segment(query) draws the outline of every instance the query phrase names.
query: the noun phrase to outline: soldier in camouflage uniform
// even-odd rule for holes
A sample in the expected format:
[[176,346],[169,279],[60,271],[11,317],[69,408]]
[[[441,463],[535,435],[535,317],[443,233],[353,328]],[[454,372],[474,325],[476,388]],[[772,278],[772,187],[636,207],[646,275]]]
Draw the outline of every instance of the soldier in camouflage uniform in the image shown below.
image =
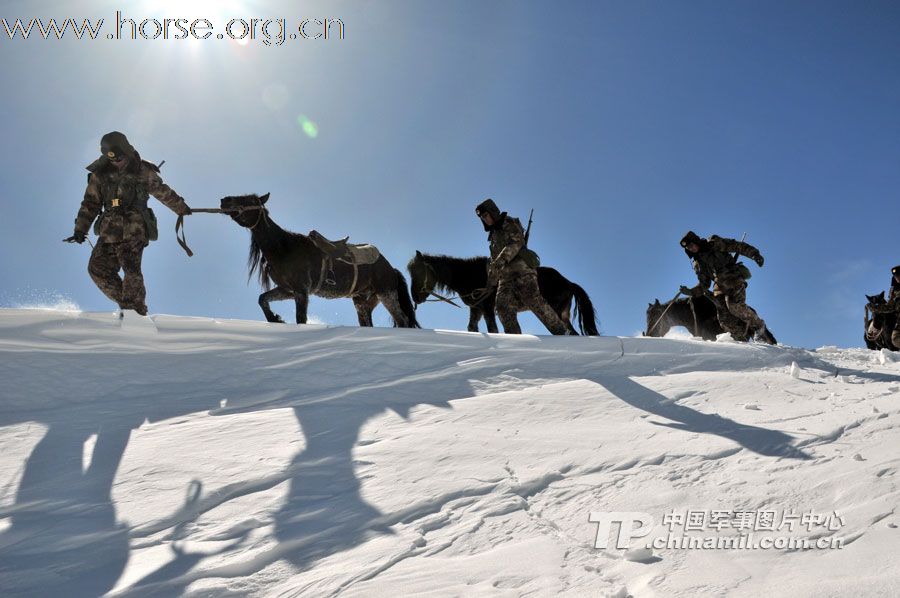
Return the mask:
[[[706,294],[711,282],[715,283],[713,290],[713,299],[720,314],[719,320],[722,327],[736,337],[744,337],[748,330],[753,333],[756,340],[774,344],[773,337],[768,333],[765,322],[759,317],[755,310],[746,304],[747,279],[751,277],[749,270],[737,259],[738,255],[747,257],[755,261],[760,268],[764,265],[764,259],[758,249],[747,243],[714,235],[707,239],[703,239],[690,230],[681,241],[681,245],[692,260],[699,284],[692,288],[681,286],[681,292],[694,297]],[[724,310],[741,320],[745,328],[737,331],[727,317],[722,317]]]
[[496,310],[505,332],[509,334],[522,334],[517,318],[518,310],[531,310],[553,335],[564,335],[568,333],[567,328],[540,293],[536,268],[528,264],[521,254],[525,244],[525,233],[519,220],[501,212],[492,199],[487,199],[476,207],[476,212],[489,235],[491,261],[489,265],[488,280],[488,288],[497,287],[496,302]]
[[[900,348],[900,265],[893,267],[890,289],[886,304],[878,305],[869,304],[869,308],[876,313],[896,313],[898,317],[894,328],[891,335],[891,342],[895,347]],[[874,328],[874,322],[870,324],[870,328],[873,334],[877,332]]]
[[[162,181],[157,166],[141,159],[139,154],[122,133],[112,131],[101,138],[101,157],[88,166],[88,184],[75,223],[74,234],[66,242],[83,243],[92,223],[97,219],[94,229],[99,238],[88,263],[89,274],[101,291],[122,309],[132,309],[142,315],[147,315],[146,294],[141,268],[143,249],[157,236],[156,219],[148,205],[148,196],[152,195],[178,215],[187,215],[192,212],[183,199]],[[119,275],[119,270],[124,270],[124,281]]]

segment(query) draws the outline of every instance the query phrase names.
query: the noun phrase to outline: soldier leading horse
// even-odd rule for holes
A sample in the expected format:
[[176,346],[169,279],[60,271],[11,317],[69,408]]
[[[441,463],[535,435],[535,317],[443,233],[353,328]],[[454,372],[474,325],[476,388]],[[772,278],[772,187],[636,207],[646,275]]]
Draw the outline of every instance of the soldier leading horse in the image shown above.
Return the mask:
[[[498,333],[495,308],[496,290],[492,289],[485,294],[484,289],[487,285],[487,270],[489,258],[485,256],[469,258],[458,258],[446,256],[424,254],[418,251],[407,267],[411,277],[411,292],[415,304],[423,303],[435,290],[456,292],[460,299],[470,310],[468,330],[477,333],[480,318],[484,318],[488,332]],[[571,312],[573,297],[575,302],[575,316],[584,335],[599,336],[594,307],[588,295],[582,287],[570,281],[553,268],[537,267],[538,283],[541,294],[572,334],[576,333],[571,320]]]

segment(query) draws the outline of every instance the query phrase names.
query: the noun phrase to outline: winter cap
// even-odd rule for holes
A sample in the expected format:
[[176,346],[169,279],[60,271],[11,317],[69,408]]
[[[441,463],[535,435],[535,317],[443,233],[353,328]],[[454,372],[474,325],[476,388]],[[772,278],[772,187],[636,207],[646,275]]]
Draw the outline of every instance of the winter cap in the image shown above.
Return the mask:
[[125,135],[118,131],[114,131],[104,135],[101,139],[101,152],[103,156],[109,159],[116,159],[123,156],[133,157],[136,153],[135,148],[130,144]]
[[698,246],[702,244],[702,240],[697,234],[692,231],[688,231],[685,235],[680,242],[681,246],[686,248],[689,244],[697,244]]
[[488,198],[478,205],[475,210],[476,214],[480,217],[484,213],[488,213],[495,221],[499,219],[500,215],[500,210],[492,199]]

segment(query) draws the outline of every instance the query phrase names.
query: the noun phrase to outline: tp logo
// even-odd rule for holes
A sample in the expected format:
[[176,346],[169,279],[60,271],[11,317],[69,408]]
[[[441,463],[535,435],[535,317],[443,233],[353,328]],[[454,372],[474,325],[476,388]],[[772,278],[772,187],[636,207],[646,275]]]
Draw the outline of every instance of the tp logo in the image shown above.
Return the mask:
[[[595,548],[602,549],[607,549],[612,524],[618,523],[619,527],[615,544],[618,549],[630,549],[630,540],[639,538],[649,535],[654,520],[651,514],[640,512],[591,512],[589,516],[589,522],[599,523],[595,543]],[[640,524],[635,527],[635,523]]]

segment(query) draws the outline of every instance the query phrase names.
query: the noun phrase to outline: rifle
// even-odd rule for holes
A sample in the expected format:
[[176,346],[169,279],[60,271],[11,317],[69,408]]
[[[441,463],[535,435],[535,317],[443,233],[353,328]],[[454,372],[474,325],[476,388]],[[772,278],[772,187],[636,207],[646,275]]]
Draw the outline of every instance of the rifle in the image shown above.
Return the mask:
[[525,245],[527,248],[528,241],[530,236],[530,232],[532,225],[533,215],[534,209],[531,209],[527,226],[526,228],[524,237],[525,241]]

